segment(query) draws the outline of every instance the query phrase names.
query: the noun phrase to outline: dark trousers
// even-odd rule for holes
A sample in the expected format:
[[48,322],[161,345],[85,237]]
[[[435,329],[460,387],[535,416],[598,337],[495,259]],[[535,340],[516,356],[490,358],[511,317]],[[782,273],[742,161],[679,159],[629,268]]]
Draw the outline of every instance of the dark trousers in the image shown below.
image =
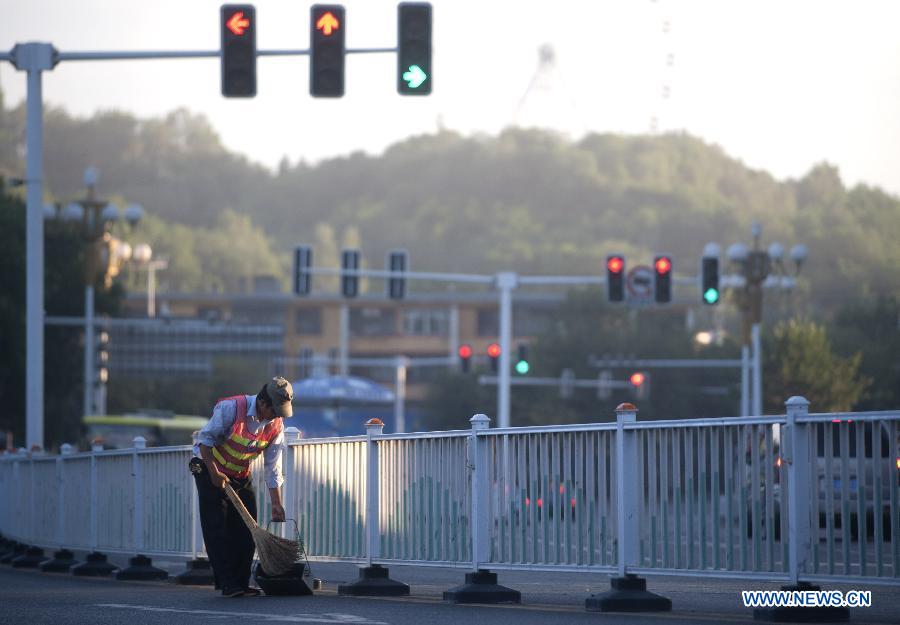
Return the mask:
[[[206,549],[214,574],[217,587],[226,590],[248,587],[255,548],[251,533],[225,493],[211,483],[208,472],[194,475],[198,493],[201,526]],[[230,484],[255,520],[257,516],[257,510],[255,492],[249,478],[242,480],[230,477]]]

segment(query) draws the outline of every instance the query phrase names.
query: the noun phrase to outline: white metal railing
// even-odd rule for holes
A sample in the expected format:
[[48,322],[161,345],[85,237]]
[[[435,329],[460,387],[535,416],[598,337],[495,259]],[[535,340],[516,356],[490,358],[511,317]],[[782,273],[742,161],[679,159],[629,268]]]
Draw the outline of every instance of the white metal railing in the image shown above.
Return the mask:
[[[485,415],[474,416],[469,430],[385,435],[378,420],[368,422],[365,436],[305,440],[289,428],[283,499],[289,517],[295,518],[311,559],[501,569],[519,568],[641,574],[647,573],[752,579],[900,583],[900,412],[807,414],[807,400],[792,397],[783,416],[638,422],[633,406],[622,404],[615,423],[491,429]],[[59,455],[19,454],[0,457],[0,532],[27,544],[116,552],[193,556],[203,551],[194,483],[187,467],[191,447],[144,448],[140,438],[133,449]],[[269,522],[269,508],[260,458],[255,465],[260,524]]]

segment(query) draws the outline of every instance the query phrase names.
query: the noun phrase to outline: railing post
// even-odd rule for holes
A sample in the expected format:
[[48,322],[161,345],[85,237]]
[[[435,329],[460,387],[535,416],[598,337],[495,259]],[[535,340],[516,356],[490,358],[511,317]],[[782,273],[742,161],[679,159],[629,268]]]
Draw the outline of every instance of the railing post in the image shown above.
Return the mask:
[[638,502],[637,497],[640,486],[637,481],[638,472],[632,464],[637,457],[636,432],[632,430],[626,430],[624,424],[636,422],[637,409],[633,404],[623,403],[616,408],[617,426],[616,438],[617,494],[618,571],[620,577],[627,575],[627,567],[637,565],[638,549]]
[[[810,492],[817,492],[818,485],[812,481],[810,451],[810,443],[814,429],[809,423],[797,421],[808,414],[809,401],[801,396],[792,396],[786,402],[786,424],[782,430],[780,445],[783,462],[787,462],[788,480],[788,564],[789,584],[780,587],[786,591],[819,591],[820,586],[798,580],[801,575],[806,573],[811,550]],[[850,617],[849,608],[832,606],[780,606],[754,609],[754,620],[762,620],[782,622],[796,621],[811,622],[837,622],[848,621]],[[815,525],[817,531],[818,522],[816,518]]]
[[134,481],[133,488],[134,495],[133,520],[133,547],[136,555],[129,560],[129,566],[116,573],[116,578],[122,580],[140,580],[163,579],[168,578],[168,572],[152,566],[152,559],[140,553],[144,549],[143,508],[143,489],[141,452],[146,449],[146,438],[137,435],[133,440],[132,462],[133,466],[132,476]]
[[639,534],[640,528],[639,499],[644,491],[638,477],[641,473],[635,464],[638,460],[638,430],[625,428],[625,424],[636,423],[637,408],[632,403],[623,403],[616,407],[616,459],[617,557],[618,576],[610,579],[611,590],[586,598],[585,607],[586,611],[641,612],[671,611],[671,600],[646,590],[646,580],[628,572],[628,568],[639,566]]
[[389,569],[378,564],[373,564],[373,560],[380,557],[379,465],[377,436],[382,435],[384,424],[380,419],[374,418],[366,422],[366,486],[365,515],[366,567],[359,567],[359,577],[355,582],[338,585],[338,594],[358,596],[409,596],[409,585],[389,578]]
[[490,544],[489,491],[485,450],[487,440],[483,437],[479,437],[477,433],[490,427],[490,420],[485,414],[477,414],[470,419],[472,430],[468,447],[469,453],[469,467],[472,472],[471,492],[472,504],[471,516],[472,530],[472,543],[473,571],[477,571],[482,563],[487,563],[490,559]]
[[[297,508],[295,479],[296,475],[295,452],[292,444],[295,444],[302,439],[302,432],[294,426],[285,428],[284,432],[285,438],[284,471],[286,487],[283,495],[286,518],[292,518],[297,520],[296,507]],[[288,523],[282,524],[282,537],[289,538],[294,541],[297,536],[284,536],[287,531]]]
[[443,600],[457,603],[521,603],[521,595],[519,591],[497,584],[497,574],[480,567],[490,563],[490,547],[492,522],[490,516],[490,491],[488,442],[485,436],[479,436],[480,431],[487,430],[490,426],[490,420],[485,414],[476,414],[470,420],[472,430],[468,440],[467,453],[467,469],[472,472],[471,489],[471,513],[470,520],[471,528],[473,572],[465,574],[465,583],[444,592]]
[[133,543],[135,552],[140,553],[143,549],[143,495],[140,451],[146,448],[146,439],[141,436],[136,436],[133,440],[133,466],[134,496]]
[[97,456],[103,449],[102,439],[96,439],[91,443],[90,490],[90,543],[91,551],[86,557],[85,562],[71,568],[71,574],[78,576],[109,576],[117,568],[108,562],[106,555],[98,551],[98,507],[99,491],[98,493]]
[[378,447],[372,436],[382,435],[384,424],[378,419],[371,419],[365,424],[366,430],[366,456],[367,460],[366,473],[366,543],[367,565],[371,568],[374,558],[380,557],[379,483],[379,470]]
[[786,401],[787,417],[786,433],[787,442],[783,436],[781,443],[783,449],[787,443],[788,486],[789,568],[790,583],[794,585],[799,583],[799,575],[806,570],[811,551],[811,542],[809,508],[809,494],[814,485],[810,483],[809,437],[811,427],[808,423],[798,423],[797,419],[808,414],[809,401],[802,397],[794,396]]

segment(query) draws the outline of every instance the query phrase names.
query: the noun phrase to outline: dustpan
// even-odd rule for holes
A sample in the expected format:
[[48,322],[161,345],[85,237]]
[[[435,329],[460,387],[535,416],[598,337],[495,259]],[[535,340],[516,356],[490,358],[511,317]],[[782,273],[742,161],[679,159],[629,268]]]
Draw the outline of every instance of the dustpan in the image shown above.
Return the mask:
[[[297,523],[295,519],[286,519],[284,523],[293,523],[294,535],[300,546],[300,557],[290,570],[276,575],[267,573],[263,567],[261,562],[257,562],[254,569],[253,578],[266,595],[275,596],[299,596],[312,595],[314,588],[318,588],[321,580],[313,579],[312,589],[307,583],[305,578],[310,578],[311,572],[304,544],[299,534]],[[268,532],[271,521],[266,528]]]

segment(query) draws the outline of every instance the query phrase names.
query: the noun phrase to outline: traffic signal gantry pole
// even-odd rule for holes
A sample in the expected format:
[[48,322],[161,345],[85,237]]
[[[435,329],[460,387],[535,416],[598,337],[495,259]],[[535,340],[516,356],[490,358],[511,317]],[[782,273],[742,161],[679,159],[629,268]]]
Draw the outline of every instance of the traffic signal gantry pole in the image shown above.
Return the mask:
[[[0,61],[9,61],[18,70],[26,73],[26,312],[26,448],[44,447],[44,263],[43,195],[44,188],[43,153],[43,103],[42,84],[43,72],[52,70],[62,61],[91,61],[161,59],[220,58],[222,50],[200,51],[106,51],[60,52],[50,43],[30,42],[16,44],[10,52],[0,53]],[[256,56],[309,56],[311,51],[307,49],[256,50]],[[395,47],[346,49],[344,53],[394,53],[399,49]]]

